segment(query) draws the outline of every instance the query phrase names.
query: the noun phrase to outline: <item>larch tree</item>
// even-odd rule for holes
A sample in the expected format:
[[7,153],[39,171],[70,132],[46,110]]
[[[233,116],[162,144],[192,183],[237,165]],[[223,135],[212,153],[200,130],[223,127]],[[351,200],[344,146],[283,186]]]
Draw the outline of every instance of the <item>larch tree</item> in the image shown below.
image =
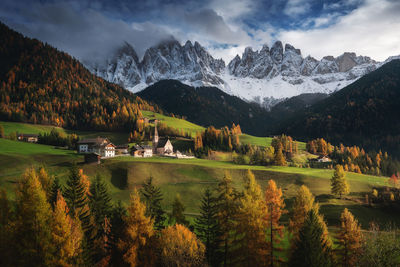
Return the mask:
[[341,215],[341,225],[340,230],[338,235],[338,239],[341,246],[340,252],[342,259],[342,263],[344,267],[352,266],[356,265],[361,254],[361,250],[363,238],[360,226],[358,222],[354,217],[351,212],[350,213],[346,207]]
[[280,166],[286,166],[287,163],[282,151],[283,147],[281,142],[280,141],[275,149],[274,160],[274,164]]
[[38,171],[38,177],[43,189],[46,193],[47,199],[50,200],[51,194],[51,189],[53,181],[53,179],[47,172],[44,167],[40,167]]
[[153,178],[150,176],[142,185],[140,192],[144,199],[144,202],[146,206],[146,216],[150,216],[154,221],[155,228],[158,230],[164,228],[165,218],[166,220],[165,212],[162,207],[163,196],[160,188],[153,184]]
[[336,164],[334,173],[331,179],[331,190],[332,194],[341,196],[349,194],[350,190],[349,186],[345,177],[345,173],[342,166],[341,165],[337,165]]
[[291,253],[289,260],[289,266],[297,267],[301,267],[320,266],[328,267],[333,266],[331,254],[331,250],[330,246],[327,242],[324,237],[324,228],[320,221],[319,216],[315,210],[311,209],[307,214],[306,220],[300,229],[297,237],[291,242],[294,242],[294,249]]
[[140,200],[139,194],[136,187],[130,198],[130,203],[127,210],[127,216],[124,217],[125,227],[124,235],[118,240],[118,248],[122,253],[125,263],[131,266],[147,266],[154,260],[150,254],[149,244],[154,234],[153,224],[153,220],[145,215],[146,211],[146,207]]
[[159,239],[159,245],[160,257],[159,261],[160,266],[185,266],[190,267],[205,266],[205,246],[189,229],[182,225],[176,223],[176,225],[167,227],[161,231],[161,235]]
[[169,216],[169,222],[172,224],[180,224],[188,226],[190,224],[189,223],[186,219],[186,218],[184,214],[185,208],[180,196],[180,194],[177,194],[172,205],[172,211],[170,215]]
[[[297,238],[299,231],[303,225],[307,217],[310,210],[314,210],[318,216],[320,223],[323,228],[324,237],[328,245],[332,245],[332,242],[329,236],[328,230],[326,225],[324,222],[323,216],[319,213],[319,204],[314,202],[314,197],[307,187],[303,184],[298,191],[294,202],[292,211],[292,215],[289,221],[289,232],[290,230],[292,240]],[[293,245],[296,243],[292,242],[292,250],[294,249]]]
[[54,249],[51,242],[51,227],[52,216],[51,207],[47,200],[46,193],[43,189],[35,169],[31,168],[27,169],[18,185],[16,193],[16,214],[15,239],[18,240],[17,248],[19,256],[17,260],[19,263],[16,265],[27,265],[36,266],[49,265],[52,257],[52,253]]
[[266,216],[267,210],[260,186],[256,182],[254,174],[249,169],[244,178],[244,187],[243,195],[240,197],[235,228],[237,238],[235,242],[235,253],[237,260],[235,263],[244,266],[265,266],[267,262],[267,258],[268,254],[266,238],[267,219]]
[[82,244],[83,234],[80,223],[75,218],[71,218],[68,214],[68,208],[66,203],[60,192],[57,195],[57,200],[55,204],[53,213],[51,226],[52,234],[52,243],[55,249],[53,255],[51,265],[58,266],[71,266],[81,264],[79,256],[82,251]]
[[219,266],[220,258],[218,252],[218,248],[220,244],[221,234],[219,227],[218,218],[218,210],[216,198],[213,195],[211,190],[208,187],[204,192],[201,203],[200,211],[200,215],[195,220],[195,229],[199,237],[205,245],[206,251],[206,257],[207,263],[211,266]]
[[237,208],[236,193],[233,186],[232,179],[228,171],[225,172],[223,179],[218,183],[217,190],[218,224],[219,222],[221,233],[221,244],[220,249],[222,254],[222,258],[223,266],[225,267],[229,265],[228,259],[230,255],[231,246],[233,237],[232,232],[235,226],[235,219]]
[[14,246],[12,245],[15,241],[14,234],[14,223],[15,225],[14,217],[14,213],[10,204],[11,204],[8,199],[7,194],[4,188],[1,188],[0,191],[0,266],[11,266],[15,265],[14,261],[16,260]]
[[275,261],[274,252],[276,250],[280,251],[281,249],[273,245],[280,243],[283,236],[283,225],[279,223],[281,216],[286,213],[284,200],[282,196],[282,192],[281,188],[278,188],[274,180],[269,180],[267,187],[265,191],[265,203],[268,210],[266,217],[268,223],[267,232],[269,231],[269,243],[270,243],[268,248],[270,257],[270,266],[273,266]]

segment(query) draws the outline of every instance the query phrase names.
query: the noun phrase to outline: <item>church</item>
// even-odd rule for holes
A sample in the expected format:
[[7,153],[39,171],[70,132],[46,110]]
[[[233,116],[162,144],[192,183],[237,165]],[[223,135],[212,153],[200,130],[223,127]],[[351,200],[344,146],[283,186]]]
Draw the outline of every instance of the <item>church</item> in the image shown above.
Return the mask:
[[153,146],[153,154],[160,155],[173,155],[173,146],[171,142],[168,137],[166,138],[159,138],[157,127],[157,121],[155,121],[155,127],[154,134],[152,142]]

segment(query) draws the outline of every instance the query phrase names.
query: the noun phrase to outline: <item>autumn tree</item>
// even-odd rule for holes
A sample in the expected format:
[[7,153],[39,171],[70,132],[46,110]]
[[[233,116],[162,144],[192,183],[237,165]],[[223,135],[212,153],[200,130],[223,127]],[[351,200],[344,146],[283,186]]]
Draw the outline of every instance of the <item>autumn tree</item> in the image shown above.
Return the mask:
[[10,202],[8,199],[7,194],[4,188],[1,188],[0,191],[0,266],[11,266],[15,265],[15,261],[16,259],[14,246],[12,245],[15,241],[14,234],[15,234],[14,229],[15,220],[14,219],[14,213]]
[[286,213],[284,200],[282,196],[282,192],[281,188],[278,188],[274,180],[269,180],[265,193],[265,203],[268,210],[266,215],[267,223],[267,231],[269,231],[269,236],[268,240],[270,244],[268,248],[270,257],[270,265],[273,266],[275,261],[274,252],[276,250],[281,250],[273,245],[280,243],[283,236],[283,226],[280,222],[281,215]]
[[217,190],[218,224],[219,222],[221,233],[221,244],[220,249],[222,254],[222,258],[223,266],[225,267],[229,264],[228,260],[230,253],[232,241],[232,232],[234,228],[235,224],[235,219],[237,208],[236,193],[233,187],[232,178],[226,170],[223,178],[218,184],[216,191]]
[[161,236],[159,239],[160,263],[161,266],[185,266],[189,267],[200,266],[205,266],[205,246],[189,229],[182,225],[176,223],[176,225],[167,227],[161,231]]
[[319,220],[319,216],[315,210],[311,209],[307,214],[306,220],[300,229],[297,237],[293,240],[294,244],[293,247],[295,248],[292,252],[289,261],[289,266],[299,267],[322,266],[326,267],[333,266],[330,249],[331,250],[330,246],[327,242],[324,237],[324,228],[321,224],[321,221]]
[[218,213],[217,200],[213,195],[211,190],[208,187],[204,192],[201,202],[200,211],[200,215],[195,220],[195,229],[199,237],[205,245],[206,252],[206,257],[207,263],[211,266],[215,266],[219,265],[220,260],[219,258],[218,249],[220,242],[221,235],[219,227],[218,218]]
[[52,216],[51,230],[52,238],[52,244],[55,248],[54,252],[52,256],[51,265],[58,266],[70,266],[80,264],[82,264],[79,257],[82,250],[81,244],[82,246],[83,233],[79,222],[75,218],[71,218],[68,214],[68,208],[66,203],[60,192],[57,195],[57,200],[54,206],[54,210]]
[[123,255],[123,251],[119,250],[118,245],[119,240],[123,238],[125,234],[125,230],[126,226],[125,219],[127,215],[127,212],[125,208],[121,203],[120,200],[113,208],[111,212],[110,223],[110,231],[108,244],[109,244],[111,254],[110,263],[113,266],[120,266],[124,265]]
[[44,167],[40,167],[38,171],[38,178],[41,184],[44,191],[46,192],[46,196],[48,200],[50,200],[51,194],[51,189],[53,181],[53,179],[47,172]]
[[49,265],[51,261],[54,248],[52,244],[51,227],[52,217],[51,206],[47,201],[46,194],[42,187],[35,169],[31,168],[25,171],[19,184],[16,193],[16,215],[15,236],[15,240],[19,240],[16,245],[19,256],[17,260],[19,265],[29,266],[36,266]]
[[284,156],[282,150],[282,144],[279,142],[276,149],[275,148],[274,160],[274,164],[280,166],[285,166],[287,164]]
[[154,221],[154,225],[157,230],[164,228],[165,219],[165,212],[162,207],[163,196],[160,188],[153,184],[153,178],[150,176],[142,185],[140,192],[144,199],[144,202],[146,206],[146,216],[150,216]]
[[337,165],[336,164],[334,173],[331,179],[331,190],[332,194],[338,195],[342,198],[342,195],[347,195],[350,191],[350,190],[349,186],[345,177],[345,173],[342,166],[341,165]]
[[243,194],[240,198],[236,218],[237,216],[235,229],[237,237],[236,245],[239,250],[234,252],[238,259],[237,261],[240,266],[265,266],[268,254],[266,238],[267,218],[266,219],[267,210],[260,186],[256,182],[254,174],[249,169],[244,179],[244,189]]
[[118,242],[118,249],[122,252],[124,261],[130,266],[148,266],[152,262],[149,245],[150,239],[154,235],[153,220],[145,215],[146,211],[145,205],[140,200],[139,192],[135,188],[130,198],[130,203],[127,210],[127,215],[124,219],[126,227],[125,228],[124,234]]
[[362,235],[359,223],[349,211],[345,208],[341,215],[341,225],[338,237],[341,247],[340,253],[342,257],[342,263],[344,267],[352,266],[356,265],[361,252],[362,242]]

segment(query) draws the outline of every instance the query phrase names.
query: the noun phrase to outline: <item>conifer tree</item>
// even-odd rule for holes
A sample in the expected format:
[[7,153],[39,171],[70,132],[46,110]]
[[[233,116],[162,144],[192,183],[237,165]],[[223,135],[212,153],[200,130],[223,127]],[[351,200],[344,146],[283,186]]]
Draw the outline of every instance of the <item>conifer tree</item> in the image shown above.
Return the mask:
[[239,205],[237,213],[237,223],[235,227],[236,233],[238,239],[236,245],[239,247],[235,254],[238,258],[238,264],[242,266],[265,266],[268,254],[266,238],[267,219],[266,216],[267,210],[260,186],[258,185],[252,172],[248,170],[244,180],[245,187],[242,195],[239,200]]
[[351,213],[346,208],[341,215],[341,225],[338,237],[341,246],[340,253],[342,257],[342,263],[344,267],[355,266],[361,253],[362,241],[362,234],[358,222]]
[[123,259],[123,255],[118,248],[118,241],[123,238],[125,231],[126,225],[124,219],[127,215],[126,209],[122,205],[120,200],[112,210],[111,213],[110,225],[111,223],[110,231],[110,235],[109,244],[111,252],[111,266],[120,266],[124,264]]
[[145,216],[146,210],[145,204],[141,203],[139,194],[135,187],[133,194],[131,193],[130,204],[127,210],[128,214],[124,219],[126,226],[124,234],[118,242],[118,249],[122,252],[125,263],[131,266],[148,266],[155,259],[151,259],[149,244],[150,240],[154,234],[153,221],[150,217]]
[[95,181],[90,184],[89,195],[88,193],[89,201],[90,211],[94,221],[93,225],[95,229],[92,234],[95,234],[94,239],[93,257],[95,262],[98,262],[108,256],[108,251],[109,249],[105,241],[109,239],[109,219],[111,215],[112,204],[111,203],[111,198],[109,194],[108,189],[106,185],[100,176],[101,175],[96,175]]
[[349,186],[345,177],[345,173],[342,166],[341,165],[337,165],[336,164],[334,173],[331,179],[331,190],[332,194],[338,195],[342,198],[342,195],[347,195],[350,191],[350,190]]
[[268,211],[267,215],[266,213],[268,223],[267,232],[269,232],[269,236],[268,240],[270,244],[268,248],[270,257],[270,266],[274,265],[275,258],[274,253],[275,250],[281,250],[277,247],[275,247],[275,244],[279,244],[283,236],[283,225],[279,223],[281,218],[282,214],[286,213],[284,200],[282,196],[282,192],[281,188],[278,188],[274,180],[269,180],[265,193],[265,201]]
[[[289,221],[289,230],[292,236],[292,239],[296,239],[299,231],[303,225],[310,210],[314,210],[318,214],[318,218],[323,228],[324,237],[328,245],[331,246],[332,242],[329,236],[328,230],[326,225],[324,222],[323,216],[319,214],[319,207],[318,203],[314,203],[314,197],[306,186],[302,185],[299,189],[293,205],[293,212],[290,220]],[[294,242],[292,242],[292,251],[294,248]]]
[[81,264],[79,256],[82,250],[82,243],[83,233],[80,224],[76,219],[72,218],[68,215],[68,208],[66,203],[60,192],[57,195],[57,200],[54,206],[51,228],[52,232],[52,244],[55,249],[52,258],[51,265],[58,266],[65,266]]
[[218,223],[219,223],[221,232],[221,244],[220,249],[222,254],[222,258],[223,266],[225,267],[229,265],[228,259],[230,255],[231,249],[232,237],[232,232],[234,228],[235,224],[235,217],[237,209],[236,193],[233,187],[231,175],[226,171],[222,180],[218,183],[217,190]]
[[40,182],[36,171],[32,168],[27,169],[18,185],[16,193],[16,214],[15,239],[18,240],[17,245],[17,250],[19,255],[17,260],[19,265],[28,266],[38,266],[49,265],[52,257],[51,256],[54,249],[51,242],[51,224],[52,218],[51,207],[47,200],[45,191],[44,191]]
[[180,196],[180,194],[177,194],[172,205],[172,211],[170,215],[169,222],[172,224],[180,224],[188,226],[190,224],[189,223],[186,219],[186,218],[184,214],[185,208]]
[[274,161],[275,165],[282,166],[286,166],[286,164],[287,164],[284,156],[282,150],[283,149],[282,146],[281,142],[279,142],[276,149],[275,148]]
[[87,183],[83,181],[82,173],[74,163],[70,170],[70,174],[65,186],[64,195],[66,201],[69,209],[69,215],[74,218],[78,218],[80,220],[82,229],[84,233],[84,237],[82,242],[83,252],[83,257],[86,265],[93,265],[95,260],[95,254],[94,243],[96,235],[97,235],[96,228],[94,225],[94,219],[91,214],[89,206],[87,192],[88,192]]
[[176,223],[176,225],[167,227],[161,231],[161,236],[159,240],[160,262],[159,261],[160,266],[184,266],[186,267],[205,266],[205,246],[189,229],[182,225]]
[[216,198],[212,194],[211,190],[208,187],[204,192],[200,209],[200,216],[195,219],[195,228],[199,238],[201,239],[205,246],[206,250],[206,257],[207,263],[211,266],[218,266],[220,261],[218,255],[217,250],[219,246],[220,242],[220,235],[221,235],[218,222],[218,212]]
[[62,188],[59,182],[59,179],[56,177],[53,181],[52,185],[51,186],[51,192],[50,196],[49,201],[52,207],[54,208],[54,206],[57,200],[57,196],[59,192],[62,194]]
[[330,251],[330,247],[324,238],[324,228],[321,224],[321,222],[317,213],[313,208],[308,213],[305,221],[303,225],[299,231],[298,236],[292,241],[295,243],[293,247],[295,248],[292,252],[289,261],[289,266],[298,267],[323,266],[326,267],[333,266]]
[[146,216],[150,216],[154,221],[155,228],[158,230],[162,229],[164,227],[165,217],[165,213],[163,209],[161,204],[163,199],[162,193],[159,187],[155,186],[153,183],[153,178],[150,176],[143,184],[140,191],[144,199],[144,202],[146,206]]

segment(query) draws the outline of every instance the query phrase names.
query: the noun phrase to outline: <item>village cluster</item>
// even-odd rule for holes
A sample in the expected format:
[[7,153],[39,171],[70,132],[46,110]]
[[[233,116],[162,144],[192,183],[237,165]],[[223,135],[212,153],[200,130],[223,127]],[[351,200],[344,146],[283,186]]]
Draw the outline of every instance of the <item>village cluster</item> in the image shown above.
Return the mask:
[[[107,138],[100,137],[94,138],[89,138],[78,141],[77,146],[77,152],[84,155],[86,163],[96,162],[100,163],[100,159],[104,159],[119,156],[123,156],[144,157],[142,158],[152,157],[155,155],[176,158],[194,158],[193,156],[189,156],[184,154],[179,151],[174,152],[173,146],[169,138],[160,138],[158,134],[157,125],[155,123],[154,135],[152,141],[152,145],[147,145],[137,144],[131,147],[127,145],[122,145],[116,146]],[[34,143],[38,142],[38,134],[19,134],[17,137],[19,141],[24,141]]]

